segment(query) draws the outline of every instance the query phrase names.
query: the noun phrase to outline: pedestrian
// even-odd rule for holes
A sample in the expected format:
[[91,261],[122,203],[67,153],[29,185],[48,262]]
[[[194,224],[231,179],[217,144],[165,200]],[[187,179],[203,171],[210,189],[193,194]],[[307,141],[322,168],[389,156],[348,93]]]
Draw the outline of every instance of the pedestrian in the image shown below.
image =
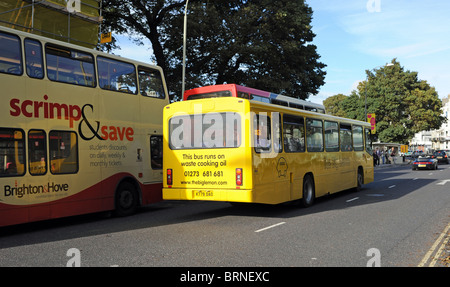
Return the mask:
[[385,162],[385,151],[383,150],[381,150],[381,155],[382,163],[384,166]]
[[392,147],[391,152],[391,156],[393,163],[394,165],[395,163],[395,152],[394,147]]
[[374,167],[378,165],[377,164],[379,161],[378,156],[375,150],[373,152],[373,165]]
[[378,146],[376,149],[377,159],[377,165],[380,165],[380,159],[381,153],[379,149],[378,150]]

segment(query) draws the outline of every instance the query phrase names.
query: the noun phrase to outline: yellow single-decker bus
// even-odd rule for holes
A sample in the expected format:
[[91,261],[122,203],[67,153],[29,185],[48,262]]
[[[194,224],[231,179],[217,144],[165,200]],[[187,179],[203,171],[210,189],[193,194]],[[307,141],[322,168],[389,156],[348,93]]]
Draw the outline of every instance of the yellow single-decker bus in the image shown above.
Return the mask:
[[315,198],[347,189],[360,189],[362,185],[374,180],[374,172],[369,123],[293,108],[234,97],[222,97],[193,100],[173,103],[165,107],[164,112],[163,142],[164,148],[163,163],[164,171],[163,200],[202,200],[275,204],[298,200],[305,206],[312,205]]

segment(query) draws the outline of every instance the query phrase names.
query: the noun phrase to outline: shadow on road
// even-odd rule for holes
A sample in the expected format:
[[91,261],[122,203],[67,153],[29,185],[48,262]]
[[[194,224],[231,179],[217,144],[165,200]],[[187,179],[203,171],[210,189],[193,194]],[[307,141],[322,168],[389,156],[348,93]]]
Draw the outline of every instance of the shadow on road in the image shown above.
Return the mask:
[[[10,247],[79,238],[132,230],[153,228],[161,226],[191,222],[229,216],[280,218],[290,218],[315,214],[332,210],[343,210],[360,206],[398,199],[415,191],[433,182],[432,178],[422,178],[400,177],[408,173],[412,176],[417,176],[409,171],[409,167],[398,167],[394,169],[388,168],[377,170],[375,174],[375,181],[367,185],[359,192],[348,190],[316,199],[315,204],[311,207],[305,209],[295,202],[277,205],[251,204],[244,204],[233,207],[230,203],[222,202],[184,201],[165,201],[147,206],[141,208],[137,214],[128,217],[116,218],[111,218],[110,213],[104,213],[84,215],[25,224],[0,228],[0,249]],[[391,187],[402,185],[401,189]],[[357,196],[358,200],[350,201]]]

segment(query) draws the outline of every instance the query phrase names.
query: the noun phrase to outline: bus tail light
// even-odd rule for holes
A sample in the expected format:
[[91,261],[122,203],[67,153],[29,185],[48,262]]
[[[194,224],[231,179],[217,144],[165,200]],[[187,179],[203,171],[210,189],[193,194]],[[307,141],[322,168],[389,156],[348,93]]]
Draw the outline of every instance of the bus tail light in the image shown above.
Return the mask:
[[243,180],[243,173],[242,168],[237,168],[236,171],[236,185],[238,186],[242,186]]
[[170,188],[173,182],[173,178],[172,169],[167,169],[167,184]]

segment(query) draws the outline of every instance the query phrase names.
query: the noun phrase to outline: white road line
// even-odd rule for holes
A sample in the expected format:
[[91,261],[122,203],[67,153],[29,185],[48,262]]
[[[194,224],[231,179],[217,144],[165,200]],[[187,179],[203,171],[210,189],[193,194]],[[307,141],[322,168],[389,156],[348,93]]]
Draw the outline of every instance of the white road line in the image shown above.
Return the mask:
[[[447,233],[450,228],[450,224],[448,224],[446,228],[444,230],[440,235],[428,252],[427,252],[422,260],[419,264],[418,267],[424,267],[427,262],[438,246],[439,244]],[[442,244],[445,245],[445,242]]]
[[345,202],[349,202],[359,199],[359,197],[355,197],[355,198],[350,199]]
[[271,228],[287,223],[285,222],[281,222],[276,224],[260,229],[255,231],[257,233]]
[[392,185],[388,187],[390,189],[396,187],[396,185]]
[[418,178],[414,178],[413,181],[420,179]]

